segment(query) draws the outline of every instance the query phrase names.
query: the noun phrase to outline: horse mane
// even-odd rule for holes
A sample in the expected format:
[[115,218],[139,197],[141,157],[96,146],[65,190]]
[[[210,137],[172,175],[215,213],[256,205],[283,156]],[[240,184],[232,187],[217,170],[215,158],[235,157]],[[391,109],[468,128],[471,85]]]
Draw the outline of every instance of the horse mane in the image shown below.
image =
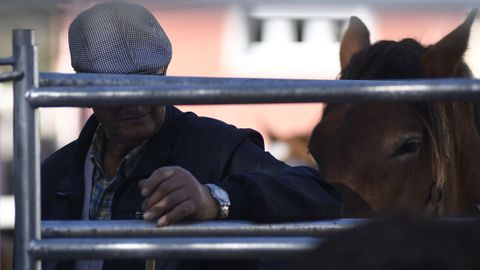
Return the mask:
[[[455,172],[459,183],[464,183],[458,187],[464,189],[456,194],[467,194],[470,200],[469,205],[476,205],[480,201],[472,201],[476,198],[479,198],[480,192],[480,171],[478,168],[478,158],[480,155],[480,138],[477,127],[475,123],[475,107],[473,103],[469,102],[450,102],[446,103],[447,115],[449,116],[448,123],[451,130],[451,141],[454,151],[451,157],[454,160],[449,164],[456,164],[455,169],[449,169],[450,172]],[[478,211],[478,209],[473,210]]]

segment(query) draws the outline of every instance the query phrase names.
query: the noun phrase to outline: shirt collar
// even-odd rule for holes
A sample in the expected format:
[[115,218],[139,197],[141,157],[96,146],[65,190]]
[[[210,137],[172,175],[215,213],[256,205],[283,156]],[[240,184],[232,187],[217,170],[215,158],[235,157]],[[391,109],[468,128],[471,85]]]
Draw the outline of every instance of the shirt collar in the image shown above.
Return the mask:
[[[90,153],[90,160],[100,172],[102,175],[106,176],[105,171],[103,165],[103,154],[105,147],[106,136],[101,122],[97,127],[92,140],[89,151]],[[148,140],[148,138],[138,146],[131,151],[123,158],[117,171],[117,175],[123,172],[125,176],[128,177],[138,164],[143,155],[145,150],[145,146]]]

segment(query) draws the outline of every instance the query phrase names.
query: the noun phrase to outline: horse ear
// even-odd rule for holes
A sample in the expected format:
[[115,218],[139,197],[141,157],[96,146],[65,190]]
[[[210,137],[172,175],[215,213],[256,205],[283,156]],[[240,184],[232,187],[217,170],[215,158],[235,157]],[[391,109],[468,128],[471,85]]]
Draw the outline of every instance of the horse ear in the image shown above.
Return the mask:
[[433,78],[446,77],[451,77],[458,75],[456,71],[465,67],[462,58],[467,48],[470,35],[470,30],[476,16],[478,9],[473,9],[465,21],[454,30],[428,49],[422,57],[421,62],[422,68],[425,76]]
[[363,22],[358,18],[353,15],[350,19],[348,28],[342,38],[340,49],[340,57],[341,69],[344,70],[349,63],[353,55],[369,47],[370,45],[370,35],[369,31]]

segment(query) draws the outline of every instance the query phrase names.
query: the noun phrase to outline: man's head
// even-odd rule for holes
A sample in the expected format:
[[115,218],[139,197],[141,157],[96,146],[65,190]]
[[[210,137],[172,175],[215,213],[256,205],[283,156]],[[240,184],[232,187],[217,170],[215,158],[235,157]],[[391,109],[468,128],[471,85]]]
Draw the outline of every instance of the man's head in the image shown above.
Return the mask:
[[[71,24],[69,30],[69,41],[72,66],[76,72],[92,73],[135,74],[165,74],[167,68],[172,56],[171,43],[160,25],[152,14],[143,6],[129,3],[113,2],[96,5],[78,15]],[[165,108],[161,107],[129,106],[131,107],[93,107],[96,118],[101,122],[110,141],[117,141],[135,143],[142,141],[156,133],[163,124]]]

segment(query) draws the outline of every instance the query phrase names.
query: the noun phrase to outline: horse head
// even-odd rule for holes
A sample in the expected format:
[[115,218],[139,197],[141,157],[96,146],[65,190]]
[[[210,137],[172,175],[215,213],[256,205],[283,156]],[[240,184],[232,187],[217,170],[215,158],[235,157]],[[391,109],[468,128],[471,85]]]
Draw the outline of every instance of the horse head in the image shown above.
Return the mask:
[[[480,175],[475,166],[480,155],[480,145],[473,104],[456,102],[413,102],[409,103],[373,104],[327,104],[322,121],[313,130],[309,144],[309,149],[321,171],[343,194],[345,201],[345,215],[351,216],[386,215],[392,213],[422,213],[446,215],[458,215],[472,212],[480,196],[480,186],[475,182]],[[471,71],[462,59],[467,48],[471,26],[477,13],[475,9],[461,25],[433,45],[425,47],[410,37],[399,41],[380,41],[371,45],[369,30],[359,18],[352,17],[342,40],[340,50],[341,73],[340,80],[386,80],[457,77],[471,77]]]

